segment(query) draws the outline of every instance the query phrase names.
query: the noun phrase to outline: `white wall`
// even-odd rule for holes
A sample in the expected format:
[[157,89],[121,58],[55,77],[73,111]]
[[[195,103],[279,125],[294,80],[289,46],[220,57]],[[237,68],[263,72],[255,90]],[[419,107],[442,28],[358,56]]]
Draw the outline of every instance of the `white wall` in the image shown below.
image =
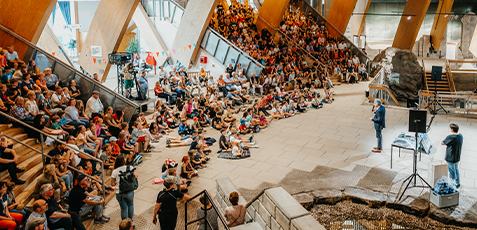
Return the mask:
[[[224,74],[225,70],[226,69],[224,65],[218,61],[211,55],[208,52],[201,48],[199,48],[198,54],[191,69],[191,71],[198,70],[200,70],[200,67],[202,67],[206,70],[209,70],[211,75],[217,80],[220,74]],[[200,61],[200,57],[203,56],[207,57],[207,64],[201,64]]]
[[80,32],[88,32],[90,26],[95,13],[100,2],[101,1],[78,1],[78,6],[79,24],[83,25],[80,29]]

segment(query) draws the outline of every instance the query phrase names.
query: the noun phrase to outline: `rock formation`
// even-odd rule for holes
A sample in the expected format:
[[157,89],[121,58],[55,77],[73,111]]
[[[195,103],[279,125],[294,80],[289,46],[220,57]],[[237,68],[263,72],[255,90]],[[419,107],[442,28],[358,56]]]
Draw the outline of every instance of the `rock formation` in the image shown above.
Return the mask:
[[419,90],[423,89],[424,85],[424,72],[417,59],[416,55],[411,50],[401,50],[393,47],[389,47],[376,56],[373,61],[374,65],[371,71],[371,75],[376,74],[381,67],[384,68],[385,78],[378,84],[383,84],[388,85],[390,89],[398,100],[403,101],[410,99],[417,99],[418,97]]

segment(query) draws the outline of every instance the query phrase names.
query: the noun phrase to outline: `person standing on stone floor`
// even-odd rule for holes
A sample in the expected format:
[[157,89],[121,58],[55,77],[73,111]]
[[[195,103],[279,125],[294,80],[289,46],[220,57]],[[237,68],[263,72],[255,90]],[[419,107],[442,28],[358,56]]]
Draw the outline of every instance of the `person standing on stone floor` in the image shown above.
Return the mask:
[[382,149],[382,131],[385,127],[385,109],[380,99],[375,99],[374,103],[374,107],[373,111],[375,114],[374,118],[370,118],[370,120],[374,122],[374,127],[376,131],[377,145],[372,151],[373,152],[381,153]]
[[460,159],[463,141],[463,136],[459,133],[459,126],[453,122],[449,126],[452,133],[446,137],[440,145],[447,145],[445,159],[448,165],[449,175],[451,179],[455,180],[457,189],[460,187],[460,177],[459,173],[458,166]]

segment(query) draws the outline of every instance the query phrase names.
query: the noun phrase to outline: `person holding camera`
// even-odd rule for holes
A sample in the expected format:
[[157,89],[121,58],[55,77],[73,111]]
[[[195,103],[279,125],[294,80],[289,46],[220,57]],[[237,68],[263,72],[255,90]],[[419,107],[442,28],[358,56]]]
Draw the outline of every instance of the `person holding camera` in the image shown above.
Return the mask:
[[133,98],[131,94],[132,93],[132,89],[134,86],[134,76],[133,78],[134,70],[133,63],[129,63],[126,67],[125,66],[121,72],[120,72],[124,77],[124,85],[126,93],[126,98],[132,99]]

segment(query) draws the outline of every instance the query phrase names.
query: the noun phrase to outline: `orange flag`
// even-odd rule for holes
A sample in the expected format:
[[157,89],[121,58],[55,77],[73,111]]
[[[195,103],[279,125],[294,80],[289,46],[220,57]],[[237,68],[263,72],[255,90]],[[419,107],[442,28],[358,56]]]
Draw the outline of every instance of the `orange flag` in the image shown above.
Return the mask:
[[186,51],[186,46],[182,47],[184,48],[184,51]]
[[192,45],[188,45],[189,49],[191,49]]
[[52,55],[55,56],[55,52],[52,52]]
[[94,57],[93,59],[94,63],[96,63],[96,59]]
[[156,56],[159,56],[159,52],[156,52]]

